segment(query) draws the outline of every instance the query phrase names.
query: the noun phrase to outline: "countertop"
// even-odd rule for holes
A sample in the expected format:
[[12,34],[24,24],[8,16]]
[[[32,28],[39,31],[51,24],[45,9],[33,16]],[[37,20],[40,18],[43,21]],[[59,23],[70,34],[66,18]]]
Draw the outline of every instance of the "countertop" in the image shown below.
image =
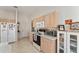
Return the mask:
[[58,38],[54,37],[47,35],[42,35],[42,37],[52,40],[56,40]]
[[79,33],[79,30],[74,30],[66,31],[68,30],[64,31],[59,31],[62,32],[70,32],[75,33]]
[[34,33],[36,32],[32,32],[32,34],[33,34],[46,38],[52,40],[56,40],[58,38],[56,37],[55,37],[43,34],[42,35],[36,34]]

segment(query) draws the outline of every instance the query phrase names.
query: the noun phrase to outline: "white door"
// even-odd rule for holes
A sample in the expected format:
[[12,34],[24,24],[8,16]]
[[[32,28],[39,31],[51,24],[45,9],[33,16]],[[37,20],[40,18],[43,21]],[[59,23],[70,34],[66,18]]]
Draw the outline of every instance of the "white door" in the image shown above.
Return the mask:
[[66,32],[64,31],[58,31],[57,38],[57,52],[60,53],[66,53]]
[[8,40],[9,44],[10,42],[14,42],[15,40],[15,24],[9,23],[8,26]]
[[67,39],[68,37],[67,42],[67,52],[70,53],[75,53],[79,52],[79,33],[77,32],[67,32]]
[[1,43],[7,43],[7,24],[5,23],[1,23]]

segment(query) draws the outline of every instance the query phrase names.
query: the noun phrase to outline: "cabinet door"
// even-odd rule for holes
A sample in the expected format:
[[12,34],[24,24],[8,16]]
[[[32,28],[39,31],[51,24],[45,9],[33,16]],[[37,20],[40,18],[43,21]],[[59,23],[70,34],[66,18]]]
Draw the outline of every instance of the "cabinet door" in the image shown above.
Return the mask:
[[54,26],[55,28],[58,24],[59,20],[58,21],[59,16],[58,18],[58,12],[56,11],[54,11],[53,16],[54,17],[53,20]]
[[35,23],[33,19],[32,23],[33,27],[35,27]]
[[58,13],[55,11],[45,16],[45,27],[48,28],[57,27],[58,23]]
[[44,21],[45,16],[40,16],[40,17],[36,19],[38,19],[37,22]]
[[57,48],[56,44],[56,40],[50,40],[51,45],[50,43],[51,49],[50,47],[50,52],[56,53],[57,49],[55,48]]
[[54,39],[53,41],[49,39],[45,38],[42,38],[41,41],[41,50],[46,53],[55,53],[56,51],[56,41]]
[[68,36],[67,45],[67,52],[70,53],[75,53],[79,52],[79,46],[78,41],[79,43],[78,37],[79,39],[79,33],[72,32],[68,32],[67,35],[68,35],[67,38]]
[[55,19],[54,14],[55,13],[51,13],[50,16],[50,26],[51,28],[54,27],[54,26],[55,22],[54,24],[55,20],[54,17]]
[[51,52],[51,41],[48,39],[46,39],[46,52],[49,53]]
[[36,19],[35,19],[31,22],[33,23],[33,27],[36,27]]
[[64,31],[58,31],[57,38],[57,52],[60,53],[66,53],[67,52],[66,47],[66,32]]
[[45,26],[46,28],[50,28],[50,17],[51,16],[47,15],[45,17]]
[[54,40],[46,39],[46,52],[49,53],[56,53],[56,41]]
[[48,46],[48,40],[46,38],[42,37],[41,42],[41,50],[44,52],[48,52],[49,48],[48,49],[49,44]]
[[57,27],[58,23],[58,13],[55,11],[51,13],[50,16],[50,27],[52,28],[53,27]]
[[46,48],[46,46],[45,43],[46,45],[45,38],[42,37],[41,40],[41,51],[45,52]]
[[37,18],[36,18],[32,21],[33,25],[33,27],[36,27],[37,26],[36,23],[44,21],[45,17],[46,16],[42,16]]

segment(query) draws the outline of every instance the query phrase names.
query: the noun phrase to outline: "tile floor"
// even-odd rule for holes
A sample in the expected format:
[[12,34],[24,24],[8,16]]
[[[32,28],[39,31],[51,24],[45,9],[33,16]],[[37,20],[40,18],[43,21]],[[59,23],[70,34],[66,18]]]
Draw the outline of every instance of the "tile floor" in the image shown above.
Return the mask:
[[36,49],[35,48],[29,41],[28,38],[24,38],[22,39],[21,39],[18,41],[14,43],[10,43],[12,44],[2,46],[2,48],[0,45],[0,49],[1,51],[0,52],[5,53],[38,53],[40,52]]

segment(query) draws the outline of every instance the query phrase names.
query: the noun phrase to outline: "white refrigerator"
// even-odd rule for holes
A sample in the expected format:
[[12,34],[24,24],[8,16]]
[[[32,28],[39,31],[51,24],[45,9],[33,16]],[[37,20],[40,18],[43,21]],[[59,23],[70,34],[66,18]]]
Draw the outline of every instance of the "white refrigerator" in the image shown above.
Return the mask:
[[16,37],[15,39],[16,36],[15,37],[16,34],[15,29],[17,28],[14,26],[17,26],[13,23],[8,23],[8,43],[13,42],[17,41],[16,40]]
[[8,44],[7,39],[7,23],[3,22],[2,24],[0,21],[0,53],[5,52],[7,52],[8,49],[7,48]]
[[1,23],[0,27],[0,31],[1,33],[0,35],[1,41],[0,40],[1,44],[5,44],[8,43],[7,40],[7,23]]

